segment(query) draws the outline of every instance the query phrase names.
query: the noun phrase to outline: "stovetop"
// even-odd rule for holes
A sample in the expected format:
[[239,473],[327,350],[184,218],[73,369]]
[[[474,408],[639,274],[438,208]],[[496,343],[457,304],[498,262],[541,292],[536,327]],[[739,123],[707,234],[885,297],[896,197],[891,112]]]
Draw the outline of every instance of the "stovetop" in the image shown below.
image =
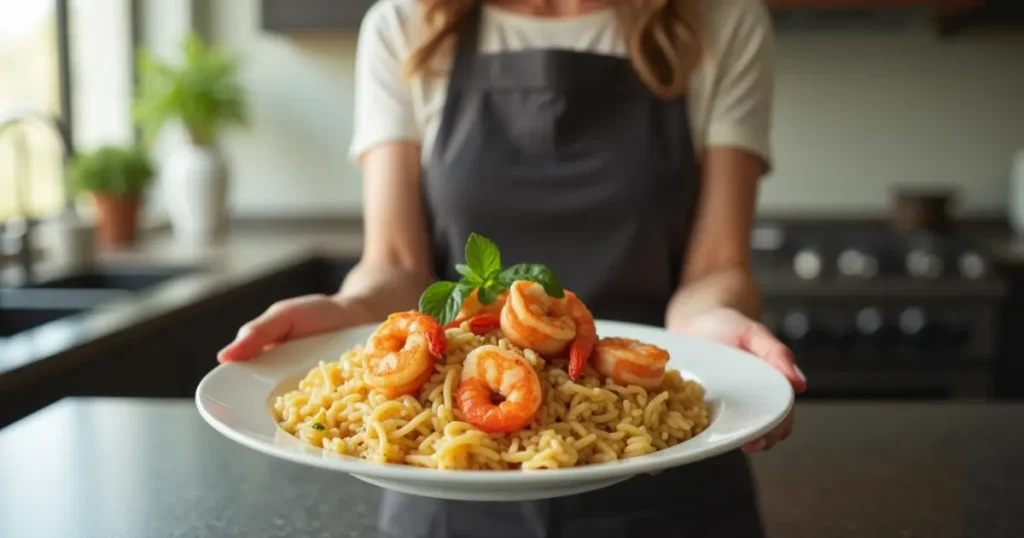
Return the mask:
[[831,281],[835,280],[866,281],[877,279],[913,280],[934,283],[951,280],[968,281],[982,281],[993,277],[991,255],[975,241],[965,235],[918,232],[900,234],[881,228],[839,228],[831,227],[791,229],[770,225],[762,225],[755,229],[752,240],[752,247],[755,267],[787,273],[802,280]]
[[974,396],[987,394],[992,384],[992,365],[998,351],[1000,305],[1007,293],[1007,284],[990,252],[968,233],[896,233],[884,221],[863,225],[813,221],[775,224],[761,222],[752,236],[752,254],[755,275],[763,296],[762,322],[793,350],[816,388],[824,394],[847,391],[879,391],[889,394],[905,394],[919,390],[929,394],[960,394]]

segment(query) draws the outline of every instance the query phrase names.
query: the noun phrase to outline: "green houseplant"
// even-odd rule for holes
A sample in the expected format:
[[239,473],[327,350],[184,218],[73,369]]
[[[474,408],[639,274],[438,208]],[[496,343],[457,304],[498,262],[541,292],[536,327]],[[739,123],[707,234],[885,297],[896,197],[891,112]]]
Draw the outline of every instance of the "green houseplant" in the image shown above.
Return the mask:
[[179,123],[187,135],[184,141],[172,147],[162,165],[161,175],[169,218],[178,236],[191,242],[208,242],[220,237],[226,228],[228,174],[226,164],[216,146],[218,132],[229,127],[244,127],[248,125],[248,108],[245,90],[239,78],[240,60],[225,50],[207,44],[192,33],[182,43],[182,62],[176,63],[159,60],[146,50],[140,51],[138,59],[139,88],[134,107],[134,116],[140,127],[146,144],[151,145],[163,127],[172,122]]
[[141,148],[133,147],[105,146],[92,151],[78,154],[69,165],[69,187],[74,194],[89,193],[95,202],[97,221],[97,238],[102,246],[115,247],[133,242],[136,236],[138,217],[141,199],[154,180],[154,170],[146,154]]

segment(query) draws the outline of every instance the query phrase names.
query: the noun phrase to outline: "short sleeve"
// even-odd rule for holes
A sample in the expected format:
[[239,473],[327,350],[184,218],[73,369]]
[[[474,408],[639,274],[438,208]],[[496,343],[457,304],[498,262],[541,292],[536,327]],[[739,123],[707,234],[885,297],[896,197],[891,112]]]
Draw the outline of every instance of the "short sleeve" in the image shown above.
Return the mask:
[[737,0],[722,24],[718,42],[719,57],[708,125],[707,147],[724,146],[745,149],[761,157],[770,170],[772,166],[770,136],[774,87],[775,52],[771,21],[767,8],[758,0]]
[[403,65],[409,53],[408,41],[400,14],[391,2],[378,2],[365,15],[361,26],[357,43],[354,88],[354,116],[353,137],[349,152],[349,158],[356,162],[369,150],[382,143],[393,141],[420,141],[421,136],[415,120],[409,84],[403,75]]

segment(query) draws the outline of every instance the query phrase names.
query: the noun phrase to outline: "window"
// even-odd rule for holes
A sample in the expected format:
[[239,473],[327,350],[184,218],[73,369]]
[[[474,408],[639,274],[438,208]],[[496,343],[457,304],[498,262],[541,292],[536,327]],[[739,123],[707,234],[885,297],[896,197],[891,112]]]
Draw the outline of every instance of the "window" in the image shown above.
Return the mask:
[[[0,0],[0,117],[13,107],[26,106],[56,114],[61,114],[60,53],[57,18],[57,0]],[[17,197],[19,193],[31,216],[39,216],[53,213],[61,208],[63,203],[61,148],[56,136],[47,128],[36,124],[26,124],[23,128],[8,130],[0,140],[0,222],[16,215]],[[29,186],[28,192],[18,192],[17,185]],[[16,174],[24,174],[24,181],[16,184]],[[24,148],[24,156],[20,156],[21,148]]]
[[[75,148],[88,150],[103,144],[131,144],[135,138],[130,116],[133,66],[133,0],[0,0],[0,118],[13,106],[28,106],[59,117],[71,126]],[[30,216],[43,217],[57,213],[64,205],[62,149],[57,138],[50,128],[34,123],[25,123],[21,128],[9,130],[0,137],[0,223],[18,214],[16,194],[20,193]],[[19,156],[22,147],[27,158]]]

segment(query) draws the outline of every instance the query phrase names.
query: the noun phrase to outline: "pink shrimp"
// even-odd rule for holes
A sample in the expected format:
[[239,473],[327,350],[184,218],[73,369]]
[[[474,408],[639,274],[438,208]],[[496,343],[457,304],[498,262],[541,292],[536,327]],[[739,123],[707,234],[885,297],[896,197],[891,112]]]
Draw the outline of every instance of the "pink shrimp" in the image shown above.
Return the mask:
[[508,299],[501,311],[500,326],[506,337],[517,346],[531,349],[548,358],[558,358],[568,349],[570,378],[579,379],[591,355],[597,338],[593,316],[581,300],[571,291],[566,290],[564,299],[551,298],[540,284],[527,281],[515,281],[508,292]]
[[[456,404],[467,422],[487,433],[510,432],[520,430],[533,420],[543,400],[543,391],[538,374],[531,364],[522,356],[515,352],[492,345],[485,345],[475,349],[468,354],[463,364],[461,380],[455,392]],[[494,404],[494,393],[503,400]]]
[[599,373],[622,385],[636,385],[651,390],[656,390],[661,387],[669,357],[669,352],[657,346],[626,338],[602,338],[597,344],[594,350],[594,366]]
[[448,348],[443,328],[435,318],[415,311],[391,314],[369,338],[366,350],[366,369],[363,379],[369,386],[382,392],[389,398],[415,393],[432,376],[435,360],[443,356]]
[[506,301],[507,293],[499,294],[494,302],[489,305],[484,305],[478,301],[477,290],[473,290],[471,294],[465,298],[461,310],[454,320],[444,327],[447,328],[458,327],[465,321],[469,321],[469,328],[474,334],[481,335],[491,332],[499,328],[499,315]]

